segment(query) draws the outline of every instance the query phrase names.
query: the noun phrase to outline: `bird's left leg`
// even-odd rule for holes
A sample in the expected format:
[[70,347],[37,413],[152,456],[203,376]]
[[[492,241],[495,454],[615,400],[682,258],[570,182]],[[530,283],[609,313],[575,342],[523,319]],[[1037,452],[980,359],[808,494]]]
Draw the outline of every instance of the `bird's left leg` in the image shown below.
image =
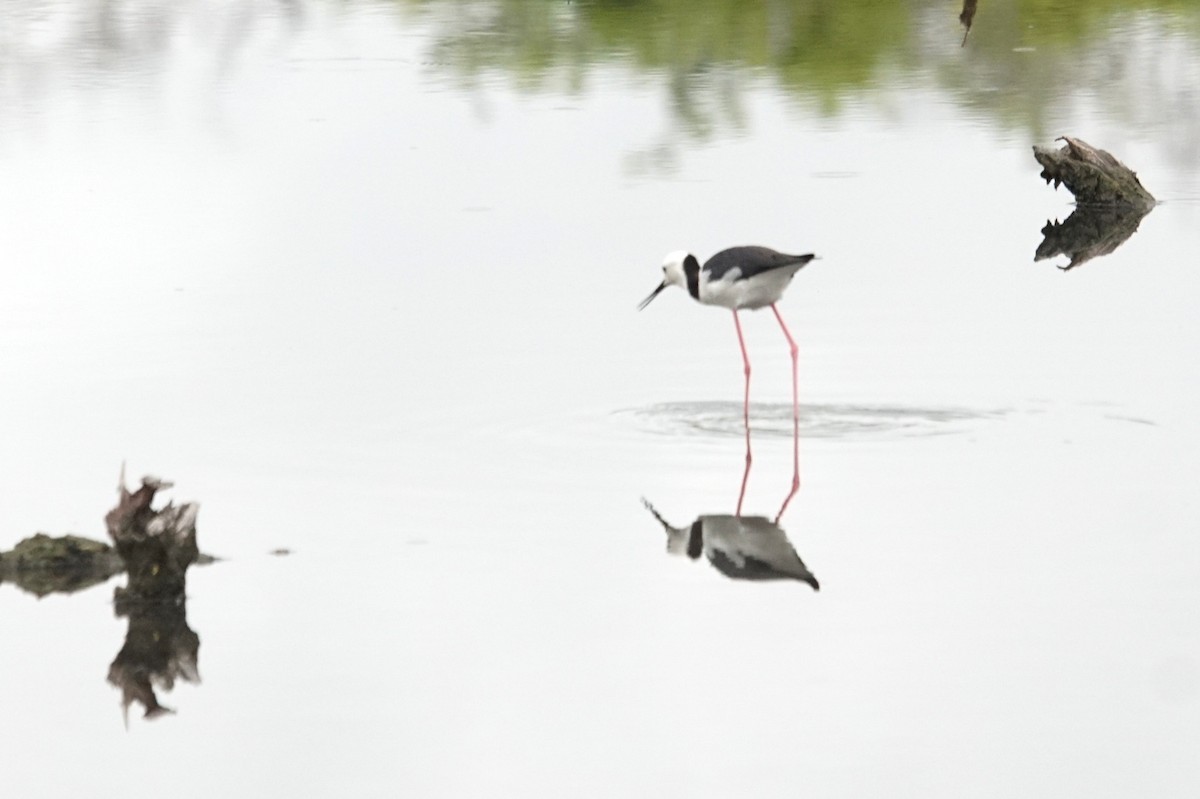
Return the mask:
[[778,321],[789,345],[792,368],[793,410],[793,418],[797,423],[799,418],[798,409],[798,388],[797,373],[798,347],[791,335],[784,321],[775,304],[773,302],[770,306]]
[[793,463],[794,469],[792,491],[784,502],[780,510],[780,517],[800,485],[798,454],[798,444],[799,440],[798,429],[799,416],[798,403],[798,348],[775,304],[773,302],[770,306],[782,330],[789,345],[792,369],[793,419]]

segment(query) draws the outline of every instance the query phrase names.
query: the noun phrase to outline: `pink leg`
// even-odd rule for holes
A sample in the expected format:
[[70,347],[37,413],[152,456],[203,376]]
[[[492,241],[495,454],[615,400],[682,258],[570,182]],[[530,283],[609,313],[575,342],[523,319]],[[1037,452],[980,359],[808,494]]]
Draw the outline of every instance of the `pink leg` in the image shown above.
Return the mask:
[[791,492],[784,501],[780,509],[777,519],[781,516],[800,485],[798,454],[798,444],[799,440],[798,429],[799,414],[798,407],[798,348],[775,304],[771,304],[771,308],[777,319],[788,342],[792,364],[793,422],[793,460],[794,472]]
[[798,420],[794,419],[793,428],[793,478],[790,491],[782,502],[774,523],[778,524],[789,504],[798,491],[800,484],[798,452],[798,444],[799,440],[798,429]]
[[742,507],[750,473],[751,467],[751,455],[749,442],[749,438],[747,435],[747,447],[745,465],[738,498],[735,516],[740,517],[742,513]]
[[798,348],[775,304],[771,304],[771,308],[774,313],[789,344],[790,354],[792,365],[793,411],[793,418],[797,423],[799,418],[798,407],[797,360],[798,358]]
[[792,485],[790,491],[783,501],[773,523],[778,524],[792,499],[797,493],[800,486],[798,467],[798,459],[797,450],[795,443],[798,439],[794,437],[794,470]]
[[744,366],[745,385],[744,390],[744,417],[747,445],[747,462],[751,460],[750,443],[749,402],[751,369],[737,310],[732,310]]

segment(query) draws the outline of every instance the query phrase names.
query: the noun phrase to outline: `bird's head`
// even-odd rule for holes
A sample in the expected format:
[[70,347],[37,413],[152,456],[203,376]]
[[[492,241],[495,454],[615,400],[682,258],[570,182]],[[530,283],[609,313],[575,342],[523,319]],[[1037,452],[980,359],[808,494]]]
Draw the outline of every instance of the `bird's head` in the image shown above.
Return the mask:
[[664,278],[658,287],[639,304],[638,309],[644,309],[662,290],[672,285],[686,287],[687,283],[685,264],[689,262],[699,267],[696,257],[683,250],[678,250],[667,254],[664,259],[662,266]]

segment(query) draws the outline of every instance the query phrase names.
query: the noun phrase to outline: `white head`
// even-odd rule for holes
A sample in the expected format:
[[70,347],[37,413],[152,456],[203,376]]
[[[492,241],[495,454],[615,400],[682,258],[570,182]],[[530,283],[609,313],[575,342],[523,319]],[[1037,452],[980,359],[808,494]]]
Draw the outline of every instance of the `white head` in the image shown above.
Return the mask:
[[696,559],[703,553],[704,545],[703,517],[688,525],[678,528],[672,526],[668,521],[663,518],[649,501],[643,498],[643,504],[663,527],[667,535],[667,553],[675,555],[685,555],[692,559]]
[[664,278],[661,284],[646,298],[639,304],[638,309],[643,309],[665,288],[672,285],[686,287],[687,281],[685,270],[685,263],[689,261],[698,266],[697,258],[684,250],[677,250],[669,253],[665,256],[662,266]]

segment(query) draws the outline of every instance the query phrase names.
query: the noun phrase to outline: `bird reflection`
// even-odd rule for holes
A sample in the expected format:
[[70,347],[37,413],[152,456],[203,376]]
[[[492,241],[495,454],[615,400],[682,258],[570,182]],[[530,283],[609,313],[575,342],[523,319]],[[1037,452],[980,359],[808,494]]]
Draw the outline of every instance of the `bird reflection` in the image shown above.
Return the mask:
[[794,473],[793,483],[774,520],[761,516],[743,515],[741,511],[751,467],[750,453],[748,449],[735,515],[711,514],[698,516],[691,524],[680,527],[672,526],[647,499],[643,498],[643,504],[663,527],[667,535],[667,550],[669,554],[686,556],[695,561],[703,554],[712,566],[729,578],[760,581],[794,579],[805,583],[819,591],[819,582],[800,558],[779,523],[786,508],[797,492],[798,482]]
[[702,515],[689,525],[675,527],[662,517],[649,501],[643,499],[644,504],[662,526],[667,534],[667,552],[676,555],[685,555],[694,561],[703,554],[713,567],[729,578],[744,580],[797,580],[808,584],[815,590],[819,590],[818,580],[804,564],[789,541],[785,532],[778,524],[762,516]]

